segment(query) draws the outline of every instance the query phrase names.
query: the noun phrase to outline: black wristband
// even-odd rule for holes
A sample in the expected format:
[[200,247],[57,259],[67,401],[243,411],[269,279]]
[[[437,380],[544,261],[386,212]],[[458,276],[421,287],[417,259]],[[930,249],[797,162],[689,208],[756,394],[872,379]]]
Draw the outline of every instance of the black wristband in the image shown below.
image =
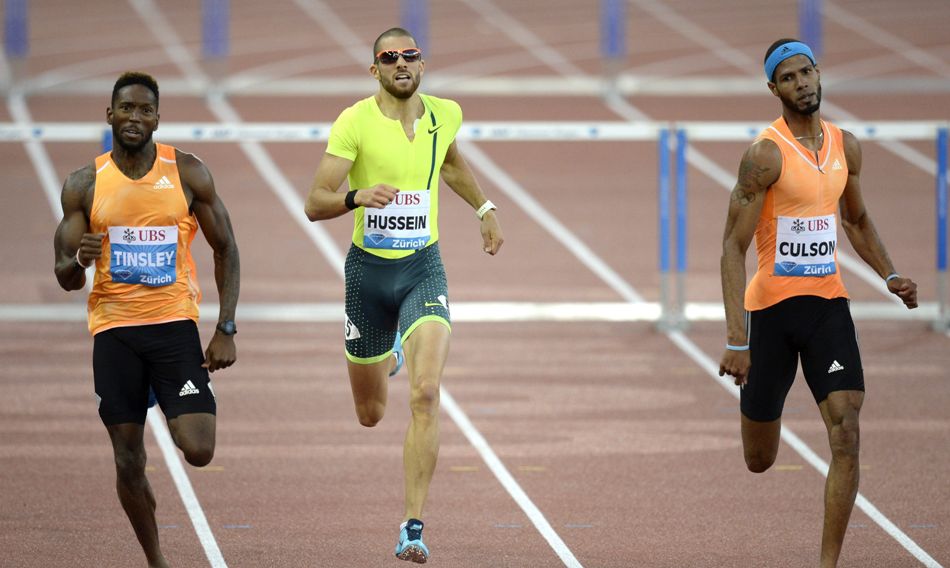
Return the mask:
[[345,205],[348,209],[352,210],[358,207],[355,201],[356,190],[351,190],[346,193],[345,199]]

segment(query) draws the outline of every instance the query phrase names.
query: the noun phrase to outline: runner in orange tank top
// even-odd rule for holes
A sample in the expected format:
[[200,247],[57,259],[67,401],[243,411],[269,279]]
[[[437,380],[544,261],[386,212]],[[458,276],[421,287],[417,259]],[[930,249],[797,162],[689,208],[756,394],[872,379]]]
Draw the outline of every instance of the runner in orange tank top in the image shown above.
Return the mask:
[[[228,213],[215,191],[209,170],[194,156],[154,142],[151,135],[158,127],[159,90],[154,78],[143,73],[124,73],[115,84],[106,120],[112,127],[113,150],[69,175],[62,190],[63,217],[54,237],[56,279],[66,291],[85,288],[87,269],[95,265],[95,276],[88,302],[89,328],[94,338],[93,359],[95,390],[99,413],[112,441],[119,498],[151,567],[167,567],[158,539],[154,497],[145,474],[144,426],[151,389],[161,407],[173,439],[190,465],[203,466],[210,462],[214,453],[216,403],[208,373],[232,365],[236,359],[234,319],[239,290],[239,257]],[[220,301],[219,324],[207,348],[203,353],[196,324],[200,294],[190,247],[199,226],[214,252],[215,275]]]
[[[721,268],[728,337],[720,366],[720,375],[730,374],[742,388],[740,398],[742,438],[746,463],[751,472],[764,472],[775,462],[780,438],[782,406],[800,363],[828,431],[832,456],[825,491],[825,509],[820,558],[822,568],[836,567],[858,486],[859,413],[864,399],[864,382],[857,340],[837,257],[837,228],[840,223],[854,249],[881,277],[890,292],[898,296],[909,309],[917,306],[916,283],[897,274],[866,210],[860,190],[861,148],[855,136],[821,120],[819,110],[821,98],[820,72],[809,47],[795,39],[781,39],[770,46],[764,60],[769,89],[782,103],[782,116],[770,125],[745,152],[730,202],[723,241]],[[747,288],[745,265],[746,253],[754,235],[759,265]]]

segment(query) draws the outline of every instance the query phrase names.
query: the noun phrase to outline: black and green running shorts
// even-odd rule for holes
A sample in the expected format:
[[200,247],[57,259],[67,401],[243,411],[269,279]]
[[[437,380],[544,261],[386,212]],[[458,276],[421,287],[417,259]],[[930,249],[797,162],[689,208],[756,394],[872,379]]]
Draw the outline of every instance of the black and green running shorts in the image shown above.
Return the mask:
[[448,301],[447,281],[437,242],[405,258],[389,259],[376,256],[352,244],[345,261],[345,344],[346,356],[350,361],[361,364],[371,364],[384,360],[391,355],[397,328],[404,342],[418,326],[428,321],[437,321],[451,329]]

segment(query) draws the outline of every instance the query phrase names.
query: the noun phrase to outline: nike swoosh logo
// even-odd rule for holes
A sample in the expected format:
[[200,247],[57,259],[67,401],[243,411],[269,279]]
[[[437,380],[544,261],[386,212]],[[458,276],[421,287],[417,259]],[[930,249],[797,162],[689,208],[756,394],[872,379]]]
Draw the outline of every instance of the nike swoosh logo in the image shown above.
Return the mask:
[[431,134],[435,133],[438,130],[444,125],[441,124],[439,125],[438,125],[433,128],[428,129],[428,133]]

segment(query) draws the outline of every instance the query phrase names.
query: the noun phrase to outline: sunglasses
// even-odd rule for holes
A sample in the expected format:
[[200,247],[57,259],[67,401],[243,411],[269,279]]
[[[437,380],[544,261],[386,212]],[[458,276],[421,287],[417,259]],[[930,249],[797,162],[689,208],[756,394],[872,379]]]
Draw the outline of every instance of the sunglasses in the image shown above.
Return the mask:
[[403,50],[385,50],[376,54],[375,59],[379,62],[386,65],[395,64],[401,56],[406,63],[410,63],[422,60],[422,53],[420,49],[416,48],[408,48]]

